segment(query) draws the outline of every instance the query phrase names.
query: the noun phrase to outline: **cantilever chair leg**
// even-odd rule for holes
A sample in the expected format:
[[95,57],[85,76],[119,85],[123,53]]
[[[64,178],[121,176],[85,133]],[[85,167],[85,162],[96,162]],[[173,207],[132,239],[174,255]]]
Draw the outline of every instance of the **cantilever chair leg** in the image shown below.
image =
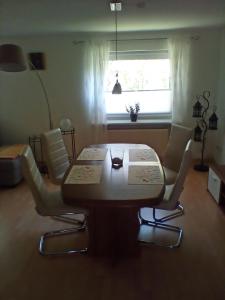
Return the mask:
[[180,228],[176,226],[165,224],[159,223],[161,222],[151,221],[147,220],[143,218],[139,211],[139,216],[141,223],[141,225],[145,225],[150,226],[155,228],[159,228],[165,230],[172,231],[178,233],[178,237],[175,243],[171,244],[164,244],[159,242],[151,241],[140,240],[138,241],[144,244],[153,244],[164,247],[171,248],[176,248],[180,246],[183,235],[183,230]]
[[59,230],[48,232],[41,236],[39,246],[39,251],[41,255],[46,256],[55,255],[74,254],[84,254],[87,252],[87,248],[81,249],[69,249],[61,251],[56,251],[58,252],[52,251],[46,251],[45,241],[50,238],[53,237],[59,236],[76,233],[80,231],[84,231],[85,230],[85,226],[77,228],[72,228],[61,230]]
[[164,222],[175,218],[180,216],[184,215],[184,210],[183,206],[179,203],[176,209],[178,210],[178,211],[161,218],[157,218],[156,215],[156,210],[157,209],[153,208],[153,218],[155,222],[163,223]]
[[76,214],[72,213],[66,213],[66,214],[58,216],[52,216],[53,219],[67,223],[81,226],[85,225],[86,221],[85,217],[84,219],[85,220],[81,221],[75,218],[69,216],[76,216]]

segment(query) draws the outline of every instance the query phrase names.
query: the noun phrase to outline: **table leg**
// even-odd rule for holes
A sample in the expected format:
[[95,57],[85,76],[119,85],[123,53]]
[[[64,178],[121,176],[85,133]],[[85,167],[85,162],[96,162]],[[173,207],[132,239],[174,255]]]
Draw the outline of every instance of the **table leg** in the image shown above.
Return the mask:
[[137,236],[138,237],[139,228],[138,209],[137,207],[119,207],[121,208],[110,207],[98,208],[94,207],[89,210],[88,222],[89,240],[88,254],[98,256],[108,256],[112,257],[125,256],[129,256],[138,255],[139,251]]

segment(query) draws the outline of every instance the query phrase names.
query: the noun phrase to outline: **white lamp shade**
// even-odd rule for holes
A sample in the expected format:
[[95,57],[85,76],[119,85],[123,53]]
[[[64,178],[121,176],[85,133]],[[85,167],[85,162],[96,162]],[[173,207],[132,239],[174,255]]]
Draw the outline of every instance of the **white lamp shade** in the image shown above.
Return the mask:
[[4,44],[0,46],[0,70],[7,72],[18,72],[26,70],[26,66],[22,50],[19,46],[10,44]]
[[65,130],[70,130],[72,127],[72,123],[70,119],[66,118],[64,120],[63,118],[60,122],[60,127],[61,129],[67,131]]

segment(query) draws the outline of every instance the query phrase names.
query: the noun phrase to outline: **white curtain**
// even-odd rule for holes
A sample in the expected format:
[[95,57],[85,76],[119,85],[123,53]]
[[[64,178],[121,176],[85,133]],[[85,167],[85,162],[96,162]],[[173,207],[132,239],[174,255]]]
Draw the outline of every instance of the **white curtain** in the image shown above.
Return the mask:
[[182,124],[187,126],[190,125],[191,111],[191,106],[192,96],[190,90],[190,83],[191,79],[190,77],[191,55],[191,42],[190,37],[184,36],[175,36],[177,37],[172,37],[168,40],[170,63],[171,61],[171,79],[172,101],[172,121],[176,123]]
[[103,41],[91,40],[93,41],[84,41],[84,60],[83,64],[84,70],[83,84],[84,90],[84,102],[86,114],[86,118],[85,122],[89,123],[89,138],[91,143],[104,143],[106,136],[106,113],[105,109],[104,88],[104,84],[105,74],[109,57],[109,42]]

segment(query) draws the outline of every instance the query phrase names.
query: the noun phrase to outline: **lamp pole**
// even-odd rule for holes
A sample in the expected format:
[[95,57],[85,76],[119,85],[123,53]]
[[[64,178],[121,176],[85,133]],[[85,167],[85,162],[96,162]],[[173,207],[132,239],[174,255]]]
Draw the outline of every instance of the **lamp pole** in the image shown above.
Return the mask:
[[49,127],[50,130],[53,129],[53,125],[52,118],[51,110],[48,96],[47,91],[45,87],[44,83],[38,71],[34,65],[30,60],[29,63],[29,64],[35,72],[36,75],[39,81],[42,88],[43,94],[46,101],[48,111]]

